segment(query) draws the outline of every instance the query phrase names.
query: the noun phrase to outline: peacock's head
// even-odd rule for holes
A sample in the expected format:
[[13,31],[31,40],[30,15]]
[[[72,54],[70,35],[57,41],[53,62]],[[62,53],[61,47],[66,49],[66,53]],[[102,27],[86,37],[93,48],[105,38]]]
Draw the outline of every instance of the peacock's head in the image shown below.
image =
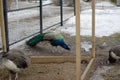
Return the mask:
[[70,50],[69,46],[65,44],[63,44],[60,46],[67,50]]
[[70,49],[67,45],[66,50],[70,50]]
[[115,59],[111,57],[109,57],[108,60],[110,64],[112,64],[116,62],[116,59]]

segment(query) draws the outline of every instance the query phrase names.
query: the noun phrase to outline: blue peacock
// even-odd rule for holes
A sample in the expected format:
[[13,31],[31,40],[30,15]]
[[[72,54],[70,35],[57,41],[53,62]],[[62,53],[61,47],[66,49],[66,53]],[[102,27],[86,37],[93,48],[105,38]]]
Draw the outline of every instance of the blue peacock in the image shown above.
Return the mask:
[[70,49],[66,43],[65,44],[64,37],[63,38],[62,34],[59,33],[47,32],[45,33],[39,34],[33,37],[26,42],[26,44],[32,47],[36,46],[39,42],[45,41],[49,41],[52,46],[57,46],[55,47],[59,46],[67,50],[71,50]]

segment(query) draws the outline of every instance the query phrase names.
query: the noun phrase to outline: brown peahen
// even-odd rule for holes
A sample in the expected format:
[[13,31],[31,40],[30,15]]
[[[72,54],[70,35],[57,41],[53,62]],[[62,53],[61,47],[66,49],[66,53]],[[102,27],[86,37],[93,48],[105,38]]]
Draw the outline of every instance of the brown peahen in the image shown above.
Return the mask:
[[[29,58],[22,52],[19,50],[14,49],[12,50],[7,53],[0,53],[0,58],[1,56],[0,60],[1,59],[2,66],[8,70],[10,74],[9,76],[9,80],[14,80],[18,80],[18,73],[19,73],[21,68],[23,68],[23,69],[28,67],[29,62]],[[12,75],[15,75],[15,77],[16,78],[12,79]]]
[[108,59],[109,63],[115,63],[116,61],[120,61],[120,45],[118,45],[114,47],[109,50],[109,58]]

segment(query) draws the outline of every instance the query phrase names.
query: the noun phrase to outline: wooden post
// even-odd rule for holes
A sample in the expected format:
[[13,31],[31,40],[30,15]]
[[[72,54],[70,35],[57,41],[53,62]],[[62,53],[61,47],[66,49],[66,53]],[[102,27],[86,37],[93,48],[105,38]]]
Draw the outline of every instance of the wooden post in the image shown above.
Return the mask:
[[95,58],[95,0],[92,0],[92,57]]
[[0,22],[1,32],[2,40],[2,44],[3,52],[7,52],[6,45],[6,40],[5,33],[4,20],[3,7],[3,0],[0,0]]
[[81,80],[87,80],[87,78],[91,70],[92,69],[93,69],[94,58],[92,58],[89,62],[89,63],[81,76]]
[[75,1],[76,7],[75,11],[76,9],[76,80],[80,80],[81,74],[81,59],[80,46],[80,0],[77,0]]

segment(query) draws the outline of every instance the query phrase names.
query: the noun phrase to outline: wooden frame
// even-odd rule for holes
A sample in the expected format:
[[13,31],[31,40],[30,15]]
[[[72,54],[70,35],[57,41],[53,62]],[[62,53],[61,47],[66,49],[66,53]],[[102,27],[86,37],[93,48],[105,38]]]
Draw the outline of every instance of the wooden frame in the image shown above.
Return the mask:
[[80,50],[81,52],[80,47],[80,37],[81,39],[80,34],[80,0],[76,0],[75,2],[76,6],[75,5],[76,10],[75,8],[76,12],[76,80],[81,80],[81,76],[82,72],[81,67],[81,55]]
[[[76,56],[31,56],[31,63],[34,63],[32,64],[37,63],[58,63],[71,62],[76,62]],[[84,60],[88,62],[90,61],[91,57],[92,56],[81,56],[82,58],[82,60]]]
[[87,76],[90,71],[91,66],[92,68],[92,63],[93,65],[95,58],[94,60],[95,56],[95,0],[92,0],[92,57],[84,72],[83,71],[83,75],[81,69],[81,63],[80,65],[81,60],[80,47],[80,0],[76,0],[76,80],[85,80]]
[[1,31],[2,43],[3,52],[6,52],[7,51],[6,46],[6,41],[5,32],[4,19],[3,6],[3,0],[0,0],[0,25]]
[[[86,80],[88,73],[89,73],[92,66],[94,62],[95,58],[95,0],[92,0],[92,52],[91,56],[81,56],[80,43],[80,37],[81,39],[80,34],[80,0],[77,0],[75,1],[76,5],[76,56],[38,56],[40,57],[36,56],[32,56],[31,59],[32,63],[52,63],[50,62],[55,63],[70,62],[76,62],[76,80]],[[2,40],[2,44],[3,50],[4,52],[8,51],[6,49],[5,34],[4,22],[3,9],[3,4],[2,0],[0,0],[0,24],[1,30]],[[82,73],[81,69],[82,65],[81,67],[81,62],[83,59],[88,60],[86,61],[90,61],[89,62],[84,72]]]
[[[70,62],[76,62],[76,80],[86,80],[87,76],[88,76],[90,71],[92,68],[93,62],[94,64],[95,56],[95,0],[92,0],[92,52],[91,56],[81,56],[80,51],[81,51],[80,48],[80,1],[78,0],[76,0],[76,56],[46,56],[48,57],[42,56],[37,57],[35,56],[31,57],[32,64],[33,63],[52,63],[50,62],[55,63]],[[88,61],[89,61],[89,62],[86,68],[82,74],[81,68],[82,67],[81,65],[81,61],[84,60],[84,59]]]

